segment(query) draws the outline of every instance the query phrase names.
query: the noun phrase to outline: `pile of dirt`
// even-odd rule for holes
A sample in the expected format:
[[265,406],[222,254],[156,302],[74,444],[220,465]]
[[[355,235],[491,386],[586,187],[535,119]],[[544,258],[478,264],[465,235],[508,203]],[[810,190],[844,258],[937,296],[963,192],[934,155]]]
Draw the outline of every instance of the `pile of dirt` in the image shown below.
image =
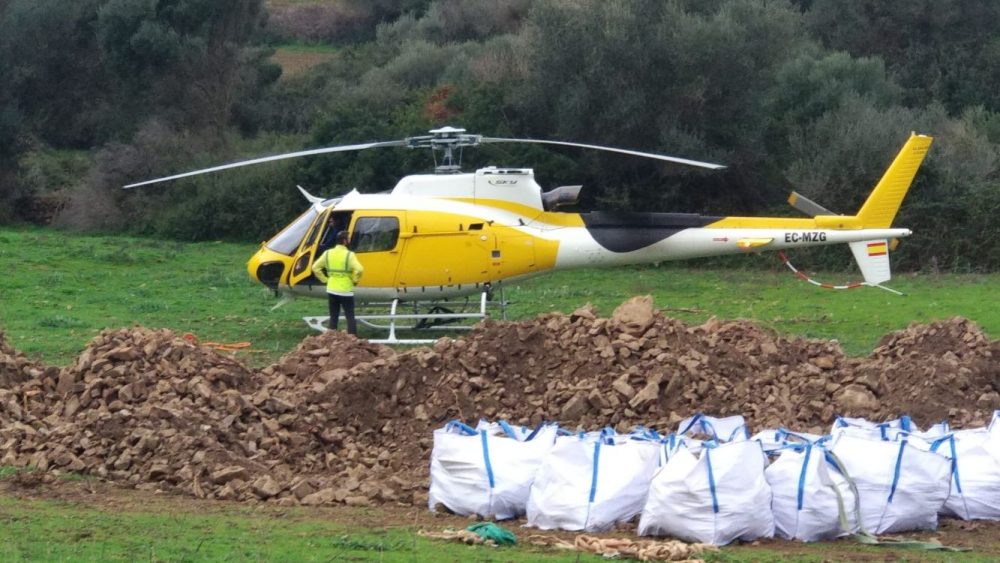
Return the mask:
[[[691,327],[653,311],[650,301],[632,300],[616,310],[610,319],[597,318],[592,308],[583,308],[570,315],[553,314],[522,322],[487,322],[464,339],[440,339],[433,347],[398,355],[392,363],[355,370],[338,391],[338,415],[368,429],[387,419],[446,421],[450,419],[501,418],[528,425],[552,419],[571,427],[594,428],[610,424],[624,431],[640,423],[666,431],[694,412],[744,415],[755,428],[785,426],[815,432],[825,432],[836,415],[886,419],[909,413],[925,424],[947,419],[956,427],[986,423],[993,409],[1000,407],[1000,341],[989,341],[977,326],[963,319],[914,326],[889,336],[868,359],[847,358],[837,342],[781,337],[748,321],[711,321]],[[952,334],[946,345],[952,352],[941,354],[939,338],[930,341],[920,334]],[[940,388],[921,402],[912,385],[929,385]],[[975,388],[981,400],[971,404],[964,392]]]
[[233,448],[224,430],[229,413],[254,387],[254,373],[233,359],[187,341],[166,330],[133,329],[104,332],[94,339],[71,366],[30,380],[9,391],[4,401],[14,419],[1,430],[3,457],[0,464],[84,472],[132,484],[163,480],[179,482],[196,478],[192,462],[205,457],[216,463],[238,457],[242,461],[246,457]]
[[92,341],[73,364],[61,370],[45,369],[27,380],[0,391],[0,465],[88,473],[139,488],[183,491],[202,498],[237,499],[267,499],[279,496],[291,503],[319,504],[335,502],[362,504],[399,500],[412,501],[412,491],[423,486],[414,478],[407,482],[397,476],[403,462],[365,439],[368,433],[335,424],[328,382],[343,376],[345,365],[380,365],[378,359],[395,355],[390,348],[373,346],[338,332],[309,338],[279,363],[256,373],[229,356],[195,344],[167,330],[138,328],[104,332]]
[[979,426],[992,410],[1000,407],[1000,341],[990,339],[972,322],[963,318],[954,318],[947,321],[924,325],[914,324],[903,331],[895,332],[883,337],[872,354],[855,368],[855,380],[878,397],[886,397],[897,412],[908,413],[916,419],[930,422],[946,419]]
[[[0,390],[6,389],[34,378],[42,377],[47,369],[39,363],[31,360],[8,345],[6,339],[6,334],[0,330]],[[57,372],[58,368],[50,368],[50,372]]]
[[486,321],[463,338],[438,340],[433,346],[398,353],[335,331],[310,337],[275,364],[255,372],[229,356],[188,341],[167,330],[137,328],[104,332],[91,343],[73,364],[61,370],[33,365],[0,341],[0,423],[0,464],[93,474],[138,488],[180,491],[204,498],[273,500],[285,504],[425,503],[432,430],[450,420],[505,419],[522,425],[555,420],[568,427],[594,429],[608,424],[625,431],[641,423],[668,432],[683,418],[699,411],[718,415],[743,414],[755,429],[780,426],[817,432],[827,429],[837,414],[878,420],[910,413],[922,425],[947,419],[956,427],[984,424],[1000,403],[1000,343],[963,318],[912,327],[886,336],[869,358],[847,358],[836,342],[781,337],[750,322],[713,320],[693,327],[655,312],[648,297],[624,302],[610,318],[599,318],[591,307],[518,322]]

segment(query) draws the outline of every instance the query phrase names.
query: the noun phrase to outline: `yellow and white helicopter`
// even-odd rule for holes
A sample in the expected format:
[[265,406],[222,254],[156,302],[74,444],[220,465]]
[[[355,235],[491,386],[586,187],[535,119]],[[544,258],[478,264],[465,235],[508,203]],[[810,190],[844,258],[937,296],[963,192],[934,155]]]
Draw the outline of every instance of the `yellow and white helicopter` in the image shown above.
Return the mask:
[[[464,174],[455,160],[457,149],[488,143],[536,143],[602,150],[718,170],[721,165],[618,148],[558,141],[498,138],[467,134],[464,129],[443,126],[427,135],[398,140],[321,148],[242,161],[127,185],[131,188],[226,169],[303,156],[386,147],[429,148],[444,154],[434,173],[404,176],[389,193],[363,194],[355,190],[341,197],[324,200],[299,188],[311,204],[308,210],[268,241],[248,260],[247,271],[256,280],[279,293],[326,298],[326,287],[312,275],[311,264],[345,228],[351,234],[349,246],[363,263],[366,273],[354,292],[359,303],[377,304],[388,309],[384,314],[358,314],[359,322],[389,331],[385,343],[421,343],[429,340],[397,338],[396,329],[432,328],[461,319],[482,319],[495,290],[503,312],[503,285],[556,270],[591,267],[609,267],[701,257],[848,243],[867,285],[879,287],[890,278],[889,241],[911,235],[911,230],[890,226],[933,139],[912,133],[856,215],[837,215],[793,192],[788,202],[811,218],[727,217],[680,213],[651,213],[568,212],[559,209],[575,204],[581,186],[562,186],[546,192],[536,183],[532,169],[491,166]],[[324,331],[325,317],[306,317],[307,324]],[[455,312],[463,304],[472,308]]]

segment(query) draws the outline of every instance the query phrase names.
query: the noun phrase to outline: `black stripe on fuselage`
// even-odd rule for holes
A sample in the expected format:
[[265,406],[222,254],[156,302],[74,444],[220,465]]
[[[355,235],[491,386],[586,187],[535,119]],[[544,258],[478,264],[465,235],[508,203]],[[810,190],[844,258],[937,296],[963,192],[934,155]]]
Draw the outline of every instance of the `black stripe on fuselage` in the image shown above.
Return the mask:
[[641,249],[667,238],[684,229],[703,227],[723,218],[719,217],[680,213],[591,212],[580,214],[586,228],[590,234],[601,246],[609,251],[623,253]]

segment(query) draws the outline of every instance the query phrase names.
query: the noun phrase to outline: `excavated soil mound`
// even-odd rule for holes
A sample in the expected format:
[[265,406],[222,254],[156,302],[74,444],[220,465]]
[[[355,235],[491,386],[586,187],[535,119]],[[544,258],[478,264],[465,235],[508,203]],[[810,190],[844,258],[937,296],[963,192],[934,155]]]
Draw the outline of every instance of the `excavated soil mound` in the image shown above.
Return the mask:
[[891,406],[899,412],[909,413],[918,420],[932,421],[945,418],[958,418],[964,422],[974,419],[977,424],[982,422],[982,416],[1000,406],[1000,341],[990,341],[974,323],[962,318],[955,318],[948,321],[924,325],[915,324],[903,331],[895,332],[882,338],[874,352],[856,368],[856,379],[878,396],[891,398]]
[[[7,344],[5,332],[0,331],[0,389],[6,389],[34,378],[42,377],[47,369],[39,363],[30,360]],[[58,368],[50,368],[50,373],[58,372]]]
[[960,318],[911,327],[885,336],[869,358],[847,358],[836,342],[782,337],[746,321],[711,321],[692,327],[654,311],[650,298],[636,298],[621,305],[610,318],[599,318],[589,306],[568,315],[550,314],[519,322],[486,321],[464,338],[439,340],[431,347],[398,352],[335,331],[309,338],[275,364],[254,372],[227,355],[188,341],[167,330],[137,328],[104,332],[86,347],[75,363],[61,370],[35,365],[0,341],[0,464],[90,473],[136,487],[180,491],[205,498],[274,499],[285,504],[425,502],[431,431],[451,419],[502,418],[525,425],[553,419],[568,427],[594,429],[608,424],[627,431],[639,423],[669,432],[682,418],[699,411],[717,415],[744,414],[754,429],[778,426],[823,432],[838,414],[880,420],[909,413],[922,425],[947,419],[956,427],[984,424],[1000,403],[1000,341],[988,339],[976,325]]

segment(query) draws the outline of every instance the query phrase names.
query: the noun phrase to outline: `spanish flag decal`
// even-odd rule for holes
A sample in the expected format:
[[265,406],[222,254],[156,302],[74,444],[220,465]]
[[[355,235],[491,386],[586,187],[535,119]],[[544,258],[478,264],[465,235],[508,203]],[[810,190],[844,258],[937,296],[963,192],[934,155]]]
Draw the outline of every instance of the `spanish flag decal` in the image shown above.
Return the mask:
[[887,254],[887,244],[884,240],[879,242],[873,242],[867,244],[867,252],[869,257],[882,256]]

